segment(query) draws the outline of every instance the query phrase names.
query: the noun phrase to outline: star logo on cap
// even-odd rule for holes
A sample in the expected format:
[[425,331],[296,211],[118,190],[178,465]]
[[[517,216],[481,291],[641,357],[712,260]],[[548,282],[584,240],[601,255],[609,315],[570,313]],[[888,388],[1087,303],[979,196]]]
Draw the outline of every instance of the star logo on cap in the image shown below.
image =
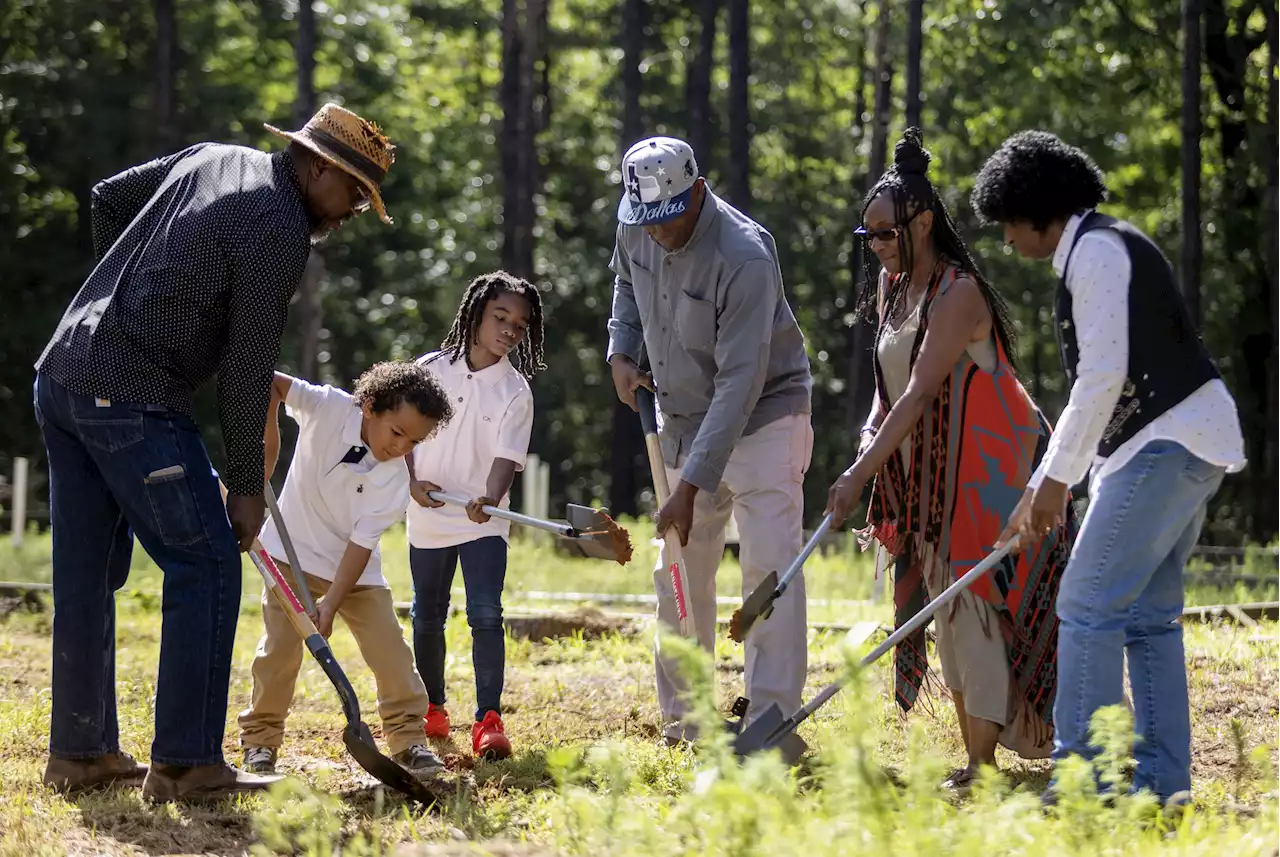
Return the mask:
[[634,164],[628,166],[628,174],[627,191],[634,201],[638,202],[642,201],[640,185],[636,169]]

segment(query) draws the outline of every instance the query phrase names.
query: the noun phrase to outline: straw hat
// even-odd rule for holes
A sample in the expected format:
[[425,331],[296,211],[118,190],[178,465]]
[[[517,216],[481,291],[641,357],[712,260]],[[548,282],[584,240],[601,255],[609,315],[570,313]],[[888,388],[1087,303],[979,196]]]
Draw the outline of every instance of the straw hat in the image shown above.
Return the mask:
[[327,103],[310,119],[302,130],[289,133],[265,123],[268,131],[304,146],[357,179],[367,190],[372,205],[383,222],[389,224],[393,222],[386,212],[380,193],[380,186],[394,160],[394,147],[373,123],[334,103]]

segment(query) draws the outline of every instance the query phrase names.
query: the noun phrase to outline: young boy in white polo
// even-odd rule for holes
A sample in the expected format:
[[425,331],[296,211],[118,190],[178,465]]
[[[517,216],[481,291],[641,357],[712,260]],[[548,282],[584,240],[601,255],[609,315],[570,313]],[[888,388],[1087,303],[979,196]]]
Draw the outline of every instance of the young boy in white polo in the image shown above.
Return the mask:
[[[311,591],[318,597],[316,627],[327,638],[331,634],[335,616],[343,617],[376,681],[379,715],[393,759],[417,778],[428,777],[443,768],[440,760],[425,744],[423,725],[429,702],[393,607],[391,592],[381,572],[380,535],[402,516],[409,496],[409,478],[402,459],[449,420],[452,411],[445,393],[429,372],[412,362],[387,362],[374,365],[358,379],[353,395],[332,386],[319,386],[276,372],[265,437],[267,476],[271,475],[279,452],[278,405],[283,400],[288,414],[299,424],[298,443],[280,499],[280,509]],[[302,657],[302,643],[281,607],[264,588],[262,603],[265,630],[252,665],[253,685],[251,706],[238,717],[245,770],[258,773],[274,771]],[[261,544],[290,577],[275,520],[269,518],[260,534]]]
[[[413,457],[414,479],[407,517],[411,568],[414,585],[413,620],[415,656],[431,702],[424,727],[429,738],[447,738],[451,722],[445,707],[445,629],[455,568],[461,560],[468,621],[472,631],[477,703],[471,743],[477,757],[504,759],[512,752],[501,717],[501,695],[504,682],[505,650],[501,600],[507,561],[509,522],[486,515],[481,506],[509,507],[509,489],[527,454],[533,417],[533,399],[528,380],[544,368],[542,310],[538,291],[532,284],[501,271],[481,276],[469,284],[451,330],[438,350],[418,359],[442,382],[455,416],[431,444],[417,448]],[[439,489],[473,498],[467,509],[436,503],[426,493]]]

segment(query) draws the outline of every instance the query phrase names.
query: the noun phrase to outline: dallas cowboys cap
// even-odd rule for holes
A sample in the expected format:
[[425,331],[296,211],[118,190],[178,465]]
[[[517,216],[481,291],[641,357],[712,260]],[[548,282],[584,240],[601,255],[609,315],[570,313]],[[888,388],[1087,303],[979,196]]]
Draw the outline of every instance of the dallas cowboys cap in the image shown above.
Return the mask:
[[618,209],[618,221],[625,225],[653,225],[678,217],[687,210],[693,187],[698,177],[698,169],[692,148],[689,144],[676,138],[657,136],[640,141],[629,149],[622,159],[623,194]]

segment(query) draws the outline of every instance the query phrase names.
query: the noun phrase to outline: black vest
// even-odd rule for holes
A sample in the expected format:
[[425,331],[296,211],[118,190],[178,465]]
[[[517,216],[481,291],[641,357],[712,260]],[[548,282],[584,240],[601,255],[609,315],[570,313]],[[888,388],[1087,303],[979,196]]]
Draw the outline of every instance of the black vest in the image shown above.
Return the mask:
[[[1122,238],[1132,264],[1128,300],[1128,335],[1129,351],[1127,375],[1119,400],[1100,441],[1097,454],[1105,458],[1149,424],[1211,380],[1221,376],[1193,327],[1170,264],[1156,244],[1133,225],[1092,211],[1081,219],[1071,251],[1085,233],[1097,229],[1109,229]],[[1063,364],[1070,384],[1075,384],[1078,358],[1078,345],[1072,310],[1072,297],[1065,284],[1070,262],[1069,254],[1055,298],[1055,328]]]

